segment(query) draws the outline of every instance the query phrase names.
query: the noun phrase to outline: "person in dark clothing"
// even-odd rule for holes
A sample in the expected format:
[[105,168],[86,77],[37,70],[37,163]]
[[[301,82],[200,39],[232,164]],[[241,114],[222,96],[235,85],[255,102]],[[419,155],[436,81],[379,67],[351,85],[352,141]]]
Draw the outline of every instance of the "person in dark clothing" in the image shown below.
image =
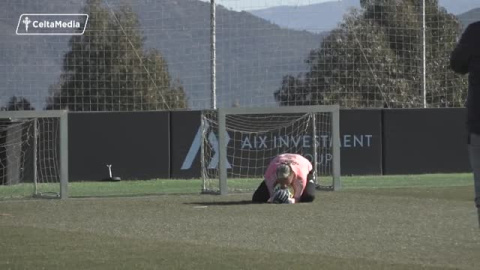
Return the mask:
[[460,74],[468,74],[468,92],[466,104],[467,112],[468,149],[470,164],[472,168],[474,177],[475,199],[475,204],[477,208],[479,226],[480,228],[480,21],[469,25],[462,35],[451,55],[450,61],[450,65],[453,71]]

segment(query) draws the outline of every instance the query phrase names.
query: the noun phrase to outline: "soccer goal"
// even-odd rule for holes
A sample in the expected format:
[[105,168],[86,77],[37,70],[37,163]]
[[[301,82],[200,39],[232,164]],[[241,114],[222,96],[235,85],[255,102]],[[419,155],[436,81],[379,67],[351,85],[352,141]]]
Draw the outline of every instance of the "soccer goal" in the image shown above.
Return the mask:
[[335,105],[327,106],[297,106],[266,108],[222,108],[215,111],[203,111],[202,116],[202,131],[201,161],[203,185],[202,190],[206,193],[213,193],[226,194],[230,192],[253,190],[260,184],[269,162],[277,155],[283,153],[294,153],[301,154],[311,161],[314,166],[317,189],[336,190],[341,189],[340,174],[340,146],[339,123],[339,106]]
[[33,197],[56,198],[68,198],[68,115],[66,111],[0,111],[0,199]]

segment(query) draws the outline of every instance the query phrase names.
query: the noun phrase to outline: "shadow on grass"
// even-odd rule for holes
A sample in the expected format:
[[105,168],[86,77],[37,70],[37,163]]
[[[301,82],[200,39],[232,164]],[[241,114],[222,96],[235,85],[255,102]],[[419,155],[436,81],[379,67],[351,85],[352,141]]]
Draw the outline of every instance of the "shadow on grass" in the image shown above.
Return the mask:
[[255,203],[250,200],[242,200],[238,201],[224,201],[206,202],[194,202],[184,203],[188,205],[208,206],[212,206],[219,205],[217,206],[234,205],[246,205],[257,204],[259,203]]

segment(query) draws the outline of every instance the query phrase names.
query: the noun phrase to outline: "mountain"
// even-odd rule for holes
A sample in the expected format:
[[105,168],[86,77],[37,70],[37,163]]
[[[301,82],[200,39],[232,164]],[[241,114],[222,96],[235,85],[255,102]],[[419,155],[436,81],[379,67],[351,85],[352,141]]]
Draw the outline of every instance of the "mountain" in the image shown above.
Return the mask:
[[[351,9],[360,7],[360,0],[344,0],[342,1],[331,1],[322,3],[300,6],[281,6],[249,11],[251,13],[270,22],[274,23],[284,28],[300,30],[304,30],[317,33],[332,30],[336,25],[342,21],[344,15]],[[466,12],[472,9],[480,7],[480,0],[439,0],[439,5],[443,7],[449,12],[454,14],[458,14]]]
[[476,21],[480,21],[480,8],[476,8],[467,12],[457,15],[458,18],[464,27],[468,26],[471,23]]
[[251,13],[270,22],[274,23],[284,28],[300,30],[304,30],[317,33],[329,31],[337,26],[342,20],[344,15],[352,8],[360,8],[359,0],[347,0],[345,1],[334,1],[316,4],[301,6],[281,6],[258,10],[248,11]]
[[480,0],[439,0],[439,4],[443,7],[449,12],[456,15],[467,12],[467,11],[480,7]]
[[[238,105],[274,104],[273,92],[280,87],[283,75],[294,74],[308,70],[304,61],[310,50],[319,47],[322,36],[311,32],[286,29],[246,12],[236,12],[217,6],[217,102],[219,107],[229,107],[234,103]],[[104,2],[106,6],[114,8],[121,3],[128,3],[138,15],[147,48],[156,48],[166,58],[171,76],[185,87],[191,109],[202,109],[210,107],[210,4],[196,0],[172,0],[166,1],[140,0],[109,0]],[[1,105],[5,104],[12,95],[25,96],[37,110],[44,107],[49,87],[58,82],[64,54],[69,50],[69,36],[16,36],[15,31],[19,16],[24,13],[79,13],[84,4],[85,0],[7,0],[0,2],[0,87]]]

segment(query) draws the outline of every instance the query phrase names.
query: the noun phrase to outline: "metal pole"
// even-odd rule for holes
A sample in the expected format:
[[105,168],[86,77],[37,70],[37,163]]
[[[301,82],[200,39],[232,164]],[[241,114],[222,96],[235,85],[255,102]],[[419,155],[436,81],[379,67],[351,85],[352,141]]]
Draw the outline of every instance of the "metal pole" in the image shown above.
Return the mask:
[[226,115],[223,108],[217,111],[218,119],[218,141],[219,161],[218,165],[219,175],[219,185],[220,195],[225,195],[228,193],[227,182],[227,170],[226,166],[227,156],[226,133],[227,133],[226,126]]
[[422,7],[423,26],[422,30],[423,34],[423,107],[427,109],[427,101],[426,97],[427,95],[426,91],[427,82],[426,77],[427,79],[427,74],[426,67],[427,69],[426,60],[426,17],[425,4],[425,0],[423,0]]
[[320,184],[316,181],[320,178],[316,177],[318,176],[318,149],[317,138],[319,138],[319,136],[317,136],[317,128],[316,113],[312,113],[312,132],[313,152],[312,150],[313,160],[312,159],[314,174],[313,176],[316,185]]
[[38,195],[38,171],[37,162],[38,148],[37,150],[38,142],[38,118],[34,118],[33,143],[33,171],[34,191],[34,195]]
[[340,136],[340,112],[338,108],[337,110],[333,111],[331,116],[332,130],[333,150],[332,148],[333,158],[333,190],[337,191],[341,189],[342,187],[340,179],[341,173],[341,169],[340,164],[341,160],[340,155],[340,143],[341,145]]
[[205,123],[206,125],[205,116],[205,111],[202,111],[201,118],[201,145],[201,150],[200,148],[201,154],[201,160],[200,158],[201,163],[201,167],[202,187],[202,192],[205,192],[207,188],[206,185],[207,177],[206,173],[205,150],[205,144],[207,133]]
[[60,199],[67,199],[69,195],[68,192],[69,171],[68,154],[68,112],[63,110],[60,120]]
[[211,109],[214,109],[213,110],[217,109],[216,98],[216,21],[215,12],[216,14],[215,7],[215,0],[211,0]]

